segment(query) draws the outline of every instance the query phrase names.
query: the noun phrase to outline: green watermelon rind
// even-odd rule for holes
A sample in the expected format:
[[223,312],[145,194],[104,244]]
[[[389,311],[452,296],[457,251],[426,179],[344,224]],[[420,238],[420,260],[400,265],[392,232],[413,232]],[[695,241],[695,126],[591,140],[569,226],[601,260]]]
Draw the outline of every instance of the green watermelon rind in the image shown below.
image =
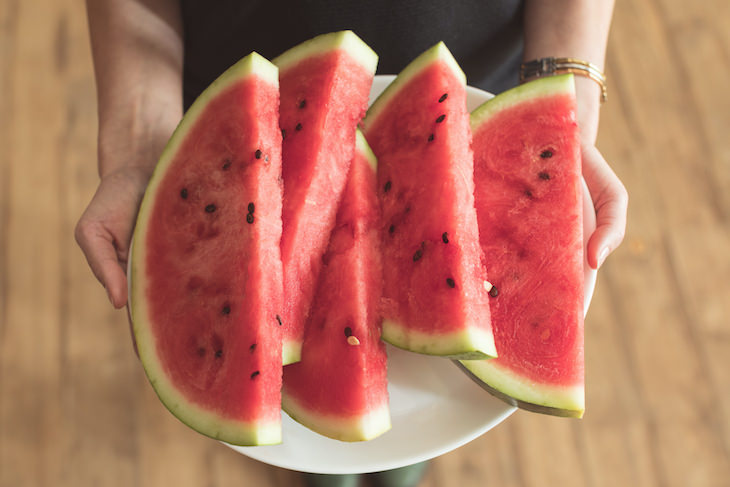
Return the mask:
[[494,342],[492,333],[475,327],[469,327],[454,333],[445,334],[423,333],[405,326],[398,322],[390,319],[384,319],[383,326],[382,339],[392,345],[412,352],[460,360],[471,359],[487,359],[493,357],[483,351],[486,347],[482,344],[491,344],[492,351]]
[[[485,360],[463,360],[454,362],[480,385],[495,396],[514,406],[536,412],[558,416],[581,418],[585,409],[585,393],[583,385],[561,385],[540,383],[529,380],[495,361]],[[575,93],[573,74],[566,74],[536,80],[511,89],[487,101],[475,109],[471,115],[472,132],[477,133],[480,127],[494,115],[513,106],[546,96]]]
[[562,93],[571,94],[575,93],[573,74],[564,74],[560,75],[542,78],[529,82],[508,90],[488,100],[472,111],[470,118],[472,133],[494,114],[512,106],[549,94],[557,94]]
[[492,394],[510,404],[525,410],[558,416],[580,418],[584,415],[585,408],[584,388],[580,386],[570,386],[543,384],[528,380],[493,361],[477,360],[463,360],[454,362],[476,382]]
[[377,171],[377,159],[360,129],[358,128],[356,131],[356,151],[364,155],[366,159],[373,171]]
[[398,75],[385,89],[376,99],[369,109],[366,115],[368,130],[370,130],[377,124],[377,120],[381,113],[383,113],[388,106],[391,99],[395,98],[410,82],[414,78],[430,66],[440,61],[444,62],[462,82],[466,86],[466,77],[463,71],[443,41],[435,45],[421,54],[410,63]]
[[367,413],[347,418],[332,415],[314,414],[311,409],[303,406],[290,395],[282,394],[282,409],[295,421],[324,436],[338,440],[348,442],[369,441],[390,430],[392,426],[389,406],[387,402],[377,407],[369,409]]
[[207,106],[208,102],[234,84],[254,75],[278,87],[278,69],[263,57],[254,52],[239,61],[227,70],[205,90],[191,106],[166,145],[150,180],[138,214],[132,247],[132,259],[130,263],[130,303],[129,310],[139,356],[146,374],[157,395],[166,408],[185,424],[202,434],[218,440],[237,445],[260,445],[281,443],[281,420],[258,424],[252,424],[225,419],[188,401],[167,378],[163,366],[157,358],[155,338],[150,332],[148,321],[149,314],[145,296],[146,228],[153,208],[157,188],[163,179],[181,144]]
[[376,53],[352,31],[344,30],[320,35],[304,42],[286,51],[271,61],[278,67],[281,73],[294,66],[315,56],[321,55],[334,50],[342,50],[349,53],[354,59],[361,64],[366,71],[374,73],[377,67],[378,57]]

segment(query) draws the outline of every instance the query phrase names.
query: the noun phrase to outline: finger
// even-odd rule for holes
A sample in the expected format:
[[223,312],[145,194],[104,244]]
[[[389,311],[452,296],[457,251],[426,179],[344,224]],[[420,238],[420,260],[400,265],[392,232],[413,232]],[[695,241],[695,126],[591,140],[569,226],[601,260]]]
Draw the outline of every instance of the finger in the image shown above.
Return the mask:
[[110,301],[115,308],[122,308],[127,303],[127,282],[125,273],[120,264],[112,235],[100,224],[86,219],[82,217],[76,228],[75,237],[84,254],[93,273],[106,290]]
[[592,146],[583,150],[583,170],[584,178],[591,193],[596,213],[596,228],[589,239],[587,247],[587,257],[589,265],[595,269],[599,268],[605,260],[620,244],[624,238],[627,219],[628,195],[624,186],[597,149]]

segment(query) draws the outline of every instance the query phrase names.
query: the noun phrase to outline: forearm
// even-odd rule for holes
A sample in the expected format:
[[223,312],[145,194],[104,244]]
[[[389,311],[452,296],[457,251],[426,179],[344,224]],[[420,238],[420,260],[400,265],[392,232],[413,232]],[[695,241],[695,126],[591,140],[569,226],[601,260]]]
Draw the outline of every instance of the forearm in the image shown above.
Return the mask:
[[[613,9],[614,0],[527,0],[525,8],[525,42],[523,60],[527,61],[544,57],[575,57],[592,63],[604,70],[606,47]],[[600,86],[591,79],[576,76],[576,93],[578,100],[578,117],[581,128],[581,135],[584,143],[594,143],[596,138],[600,108]]]
[[99,172],[102,177],[125,167],[135,166],[145,171],[151,171],[165,142],[182,116],[182,64],[183,54],[182,31],[178,0],[86,0],[97,89],[99,128]]

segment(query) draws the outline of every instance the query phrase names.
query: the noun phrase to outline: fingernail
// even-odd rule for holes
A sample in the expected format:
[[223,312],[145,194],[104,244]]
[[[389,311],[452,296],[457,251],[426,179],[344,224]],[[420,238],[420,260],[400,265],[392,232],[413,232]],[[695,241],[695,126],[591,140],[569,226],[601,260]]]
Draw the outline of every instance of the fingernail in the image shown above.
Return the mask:
[[600,268],[608,256],[609,254],[609,249],[605,247],[599,252],[597,259],[597,267]]

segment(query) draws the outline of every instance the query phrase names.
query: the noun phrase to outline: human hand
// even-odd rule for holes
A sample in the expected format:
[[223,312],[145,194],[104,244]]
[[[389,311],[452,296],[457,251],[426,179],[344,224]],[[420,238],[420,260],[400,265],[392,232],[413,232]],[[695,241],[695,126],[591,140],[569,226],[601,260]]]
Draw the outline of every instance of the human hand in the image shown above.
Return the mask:
[[610,253],[614,251],[621,243],[625,234],[628,194],[624,186],[594,144],[586,144],[581,147],[582,165],[582,172],[592,198],[596,214],[596,228],[590,236],[587,245],[587,257],[588,263],[592,268],[597,269],[601,266]]
[[138,167],[123,167],[103,176],[94,196],[78,222],[75,231],[76,240],[84,253],[91,270],[106,290],[110,301],[115,308],[120,308],[126,305],[128,297],[126,272],[130,243],[139,206],[150,176],[149,169]]
[[597,137],[600,106],[598,85],[591,80],[583,77],[576,77],[577,118],[580,131],[582,166],[583,177],[589,190],[596,214],[596,228],[588,238],[587,247],[587,261],[591,268],[598,269],[609,255],[620,245],[624,237],[627,220],[628,193],[624,186],[596,146],[595,142]]

